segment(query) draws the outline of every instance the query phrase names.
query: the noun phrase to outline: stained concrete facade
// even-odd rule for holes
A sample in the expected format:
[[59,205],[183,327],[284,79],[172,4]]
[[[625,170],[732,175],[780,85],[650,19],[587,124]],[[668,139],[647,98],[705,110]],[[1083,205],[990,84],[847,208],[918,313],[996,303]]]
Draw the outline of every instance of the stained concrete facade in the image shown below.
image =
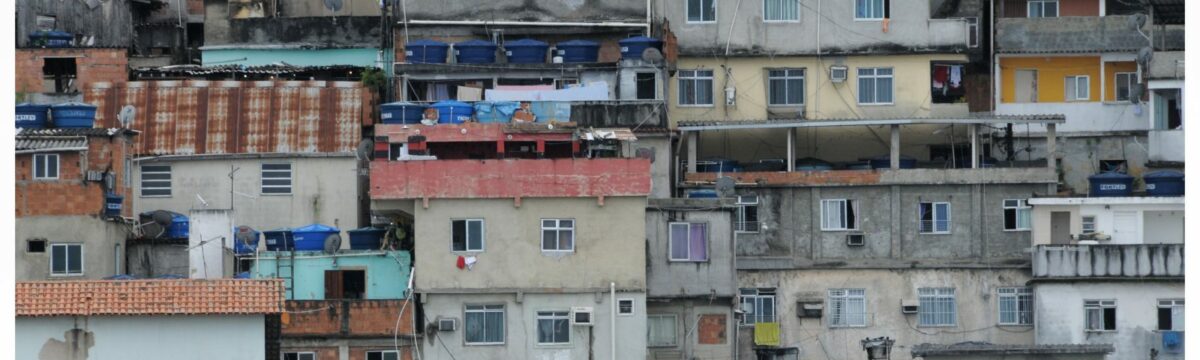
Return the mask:
[[[95,216],[33,216],[17,218],[15,224],[15,279],[20,281],[41,280],[64,280],[97,279],[124,273],[124,259],[126,240],[132,231],[131,225],[105,220]],[[55,244],[82,244],[82,275],[51,275],[51,247]],[[30,241],[45,241],[45,252],[30,252],[28,246]]]
[[[147,316],[39,317],[17,317],[16,359],[68,359],[72,360],[133,358],[210,359],[216,358],[246,360],[264,359],[266,342],[264,315],[251,315]],[[136,341],[138,346],[130,346],[130,341]]]
[[[405,10],[409,20],[481,20],[504,21],[561,21],[565,22],[640,21],[644,23],[647,19],[648,2],[644,0],[593,0],[589,1],[573,0],[503,0],[483,2],[450,2],[434,0],[420,0],[407,3]],[[395,5],[396,17],[402,16],[400,7]]]
[[[1184,354],[1162,352],[1161,332],[1156,330],[1158,323],[1158,300],[1184,299],[1184,285],[1182,277],[1172,281],[1109,281],[1039,282],[1034,284],[1035,300],[1036,342],[1042,344],[1084,343],[1089,344],[1113,344],[1116,350],[1105,359],[1149,359],[1151,349],[1161,350],[1158,359],[1182,359]],[[1116,305],[1116,331],[1085,331],[1084,300],[1114,300]]]
[[38,19],[50,20],[54,23],[48,28],[75,34],[77,40],[81,37],[94,37],[91,46],[119,48],[129,48],[133,41],[134,8],[138,6],[134,1],[119,1],[95,2],[95,6],[80,1],[66,2],[50,0],[17,1],[15,18],[16,30],[15,36],[17,47],[34,47],[28,35],[39,30]]
[[[1125,197],[1123,198],[1058,198],[1030,199],[1033,206],[1031,217],[1034,245],[1041,245],[1065,243],[1076,243],[1075,239],[1055,238],[1056,224],[1052,220],[1052,213],[1067,213],[1068,221],[1066,233],[1073,235],[1083,234],[1083,216],[1093,217],[1094,231],[1111,236],[1103,244],[1184,244],[1184,202],[1182,197]],[[1118,225],[1116,218],[1121,216],[1122,222]]]

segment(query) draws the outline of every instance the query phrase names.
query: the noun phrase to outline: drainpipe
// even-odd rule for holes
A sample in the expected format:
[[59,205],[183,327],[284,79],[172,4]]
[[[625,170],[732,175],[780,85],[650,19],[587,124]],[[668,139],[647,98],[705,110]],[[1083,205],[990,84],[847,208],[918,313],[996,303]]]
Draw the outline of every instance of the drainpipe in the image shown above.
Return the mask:
[[611,348],[611,359],[615,360],[617,359],[616,352],[617,347],[616,338],[616,317],[617,307],[616,305],[617,301],[615,295],[615,282],[610,282],[610,301],[611,312],[610,310],[611,323],[610,334],[611,338],[610,342]]
[[645,36],[650,38],[652,27],[652,10],[651,6],[652,4],[652,0],[646,0],[646,32]]

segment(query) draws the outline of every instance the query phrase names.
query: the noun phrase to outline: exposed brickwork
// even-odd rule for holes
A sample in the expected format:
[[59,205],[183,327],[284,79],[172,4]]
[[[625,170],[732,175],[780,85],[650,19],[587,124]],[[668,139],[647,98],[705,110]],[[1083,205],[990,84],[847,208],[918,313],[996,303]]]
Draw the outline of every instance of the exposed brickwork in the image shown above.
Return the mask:
[[120,135],[112,137],[102,136],[89,136],[86,162],[79,152],[59,152],[59,180],[33,180],[33,154],[17,154],[15,159],[16,165],[16,217],[56,215],[98,215],[103,211],[104,201],[104,186],[102,182],[84,181],[86,171],[112,172],[115,176],[115,192],[126,197],[123,209],[123,216],[131,216],[130,196],[132,190],[125,185],[125,158],[128,138]]
[[349,312],[351,321],[349,323],[350,333],[356,335],[373,335],[392,336],[402,307],[404,308],[404,312],[399,321],[399,333],[404,334],[412,334],[413,305],[404,306],[405,300],[381,300],[379,301],[371,301],[353,302]]
[[401,308],[405,309],[400,321],[399,334],[404,335],[412,335],[412,305],[404,306],[405,300],[293,300],[285,303],[288,313],[282,316],[284,319],[281,331],[284,336],[353,336],[357,337],[368,336],[391,337],[396,324],[396,320]]
[[281,336],[318,335],[339,334],[341,330],[342,307],[335,301],[285,301],[287,312],[281,316]]
[[15,85],[15,91],[19,93],[37,93],[44,92],[43,75],[44,57],[75,57],[77,78],[74,86],[81,91],[91,88],[92,84],[97,82],[122,83],[126,82],[128,78],[128,69],[127,50],[123,49],[103,48],[67,48],[55,49],[48,48],[44,49],[17,49],[15,61],[16,72]]

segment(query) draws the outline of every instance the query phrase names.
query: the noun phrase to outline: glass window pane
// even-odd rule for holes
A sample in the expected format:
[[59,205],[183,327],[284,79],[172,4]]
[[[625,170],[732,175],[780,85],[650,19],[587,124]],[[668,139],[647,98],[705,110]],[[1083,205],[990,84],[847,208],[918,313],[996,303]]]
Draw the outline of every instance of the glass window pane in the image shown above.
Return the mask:
[[51,269],[53,274],[63,274],[66,272],[67,256],[67,252],[64,246],[55,245],[51,247]]
[[687,10],[688,21],[701,21],[701,6],[702,0],[688,0],[687,5],[688,9]]
[[791,79],[787,81],[787,103],[794,105],[803,104],[804,86],[804,79]]
[[573,244],[573,231],[569,230],[559,230],[558,237],[558,250],[562,250],[567,251],[574,249]]
[[573,220],[559,220],[559,227],[562,228],[573,228],[574,224]]
[[67,258],[68,273],[72,273],[74,274],[82,272],[82,259],[81,254],[82,250],[82,246],[78,245],[71,245],[67,247],[68,253],[67,255],[68,259]]
[[769,82],[769,100],[771,105],[781,105],[786,104],[786,94],[785,85],[786,81],[781,79],[771,79]]
[[690,260],[697,261],[705,261],[708,259],[707,254],[707,243],[706,224],[700,223],[690,225]]
[[881,103],[893,103],[893,97],[892,78],[888,77],[889,78],[881,78],[877,79],[876,85],[877,89],[877,93],[876,102]]
[[688,257],[689,246],[688,245],[688,239],[689,235],[688,230],[688,224],[671,224],[670,227],[670,248],[670,259],[675,260],[686,260]]
[[557,236],[558,232],[554,230],[544,230],[543,233],[542,250],[556,250],[556,245],[558,242]]
[[483,250],[483,221],[468,221],[467,224],[467,248],[470,250]]
[[697,103],[699,104],[708,105],[713,104],[713,87],[711,78],[704,80],[698,81],[698,88]]
[[875,103],[875,78],[867,78],[859,77],[859,102],[865,104]]
[[462,220],[452,221],[452,251],[466,251],[466,221]]
[[488,311],[485,316],[485,333],[487,342],[499,343],[504,341],[504,315],[503,311]]

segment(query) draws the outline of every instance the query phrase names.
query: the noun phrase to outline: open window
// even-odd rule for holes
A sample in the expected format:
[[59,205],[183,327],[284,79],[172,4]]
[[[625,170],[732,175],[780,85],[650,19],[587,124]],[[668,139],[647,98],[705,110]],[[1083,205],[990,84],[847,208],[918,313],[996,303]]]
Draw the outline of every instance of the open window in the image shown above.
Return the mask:
[[938,63],[936,62],[931,64],[931,95],[933,103],[942,104],[965,102],[966,91],[963,80],[966,74],[964,64],[960,63]]
[[43,92],[48,93],[73,93],[78,92],[75,82],[77,72],[75,58],[44,58],[43,70]]
[[365,298],[366,289],[365,274],[365,270],[330,270],[325,272],[325,299],[329,300],[342,299],[361,299]]
[[635,74],[636,86],[636,98],[639,100],[655,100],[657,97],[657,93],[656,74],[651,72],[640,72]]

